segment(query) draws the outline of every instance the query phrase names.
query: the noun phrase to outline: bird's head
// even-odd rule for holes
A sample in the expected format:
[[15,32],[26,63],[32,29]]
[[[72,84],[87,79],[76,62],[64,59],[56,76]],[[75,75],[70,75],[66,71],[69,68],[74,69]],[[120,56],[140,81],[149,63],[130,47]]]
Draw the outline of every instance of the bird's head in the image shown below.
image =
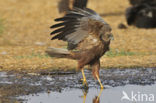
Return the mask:
[[111,27],[107,24],[103,26],[100,32],[100,36],[102,37],[99,37],[103,40],[101,41],[108,42],[111,40],[114,40],[113,34],[110,32],[112,31]]

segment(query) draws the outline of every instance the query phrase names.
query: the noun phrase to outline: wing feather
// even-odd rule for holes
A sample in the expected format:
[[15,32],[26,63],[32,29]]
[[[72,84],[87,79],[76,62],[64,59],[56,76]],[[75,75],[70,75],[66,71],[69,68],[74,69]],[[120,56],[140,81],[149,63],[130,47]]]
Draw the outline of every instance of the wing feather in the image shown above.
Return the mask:
[[97,13],[92,10],[87,8],[83,9],[78,8],[74,8],[73,10],[68,11],[66,15],[64,17],[55,19],[55,21],[60,22],[62,22],[51,26],[51,28],[56,29],[50,34],[52,35],[56,34],[53,38],[52,36],[52,41],[53,39],[57,39],[61,40],[66,41],[75,45],[79,44],[82,41],[87,37],[91,35],[92,36],[96,39],[99,39],[99,34],[101,27],[107,24]]

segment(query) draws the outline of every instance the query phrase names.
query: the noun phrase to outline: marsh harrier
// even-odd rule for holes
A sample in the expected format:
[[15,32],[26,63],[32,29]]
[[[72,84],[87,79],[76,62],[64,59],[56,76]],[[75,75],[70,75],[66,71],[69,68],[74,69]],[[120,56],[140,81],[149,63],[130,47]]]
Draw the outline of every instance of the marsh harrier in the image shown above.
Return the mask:
[[84,67],[85,65],[89,65],[92,69],[92,71],[93,77],[99,81],[101,88],[103,88],[103,86],[99,78],[100,60],[100,59],[109,49],[110,42],[113,37],[112,33],[111,32],[111,28],[97,13],[92,10],[87,8],[83,9],[77,8],[73,8],[75,9],[71,10],[63,17],[55,19],[56,22],[60,22],[56,24],[51,26],[52,29],[56,29],[52,32],[51,31],[51,35],[55,35],[52,38],[52,40],[56,39],[66,41],[73,44],[72,50],[63,49],[57,48],[49,48],[45,51],[52,57],[65,58],[73,59],[78,61],[78,65],[77,69],[82,71],[83,79],[83,84],[86,84],[87,86],[86,78],[84,72]]

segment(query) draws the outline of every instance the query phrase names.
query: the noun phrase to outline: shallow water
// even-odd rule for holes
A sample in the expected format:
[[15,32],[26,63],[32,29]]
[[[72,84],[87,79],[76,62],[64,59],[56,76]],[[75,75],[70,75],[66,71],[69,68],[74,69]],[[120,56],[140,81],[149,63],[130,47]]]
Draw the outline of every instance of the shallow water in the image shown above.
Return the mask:
[[[100,72],[100,77],[101,81],[105,88],[102,93],[99,99],[95,98],[100,94],[99,84],[96,79],[95,81],[92,76],[92,72],[89,70],[85,70],[85,73],[87,80],[89,88],[88,92],[83,88],[81,80],[82,76],[81,72],[76,72],[72,71],[68,72],[58,71],[46,71],[35,73],[28,73],[24,72],[20,73],[16,72],[0,72],[0,103],[15,103],[16,101],[20,101],[20,103],[55,103],[84,103],[83,101],[87,101],[85,103],[135,103],[134,100],[128,99],[130,100],[124,100],[122,101],[120,100],[122,96],[124,90],[130,97],[128,98],[131,98],[131,92],[133,92],[140,96],[145,93],[146,94],[148,98],[142,98],[144,99],[149,99],[149,93],[154,94],[152,95],[156,96],[156,68],[140,68],[136,69],[101,69]],[[139,103],[152,103],[144,100]],[[84,98],[84,94],[86,94],[86,100]],[[141,98],[136,98],[140,101]],[[93,101],[94,98],[94,102]]]
[[[65,90],[60,93],[59,92],[41,93],[40,93],[36,95],[31,95],[19,97],[26,100],[27,101],[23,103],[136,103],[135,102],[136,99],[137,101],[137,103],[156,103],[156,97],[154,98],[155,100],[150,99],[152,94],[153,95],[156,96],[156,84],[154,85],[141,86],[137,85],[130,85],[115,87],[109,87],[105,89],[102,91],[99,89],[94,88],[90,88],[89,90],[85,92],[85,91],[81,89],[77,89]],[[121,99],[123,96],[123,91],[126,93],[131,100],[123,99],[122,101]],[[136,98],[132,100],[131,94],[133,92],[135,97]],[[144,96],[146,93],[146,97],[141,98],[141,97],[144,93]],[[99,95],[99,102],[97,98]],[[85,93],[86,95],[86,100],[85,97]],[[97,99],[97,102],[94,101],[96,101]],[[101,92],[101,96],[100,94]]]

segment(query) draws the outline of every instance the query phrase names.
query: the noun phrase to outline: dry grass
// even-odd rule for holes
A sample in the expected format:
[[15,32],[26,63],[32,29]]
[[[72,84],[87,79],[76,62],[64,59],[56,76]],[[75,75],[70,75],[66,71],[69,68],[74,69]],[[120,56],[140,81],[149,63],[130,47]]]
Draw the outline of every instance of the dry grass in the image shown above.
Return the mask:
[[[76,67],[76,62],[71,60],[50,58],[44,54],[45,49],[49,46],[60,47],[64,47],[65,43],[57,41],[50,41],[50,35],[51,30],[49,28],[50,25],[54,24],[53,19],[60,16],[57,11],[57,0],[0,0],[0,15],[3,20],[4,25],[5,29],[0,37],[0,69],[10,70],[14,69],[19,70],[27,69],[28,70],[34,70],[52,68],[65,68],[67,69]],[[156,67],[156,29],[139,29],[135,27],[128,27],[128,29],[122,30],[117,28],[118,24],[122,23],[126,24],[124,13],[125,9],[129,6],[128,0],[90,0],[88,6],[99,13],[112,27],[115,39],[111,44],[111,52],[107,53],[107,55],[102,58],[102,67]],[[44,43],[42,46],[38,46],[37,43],[38,42]]]

